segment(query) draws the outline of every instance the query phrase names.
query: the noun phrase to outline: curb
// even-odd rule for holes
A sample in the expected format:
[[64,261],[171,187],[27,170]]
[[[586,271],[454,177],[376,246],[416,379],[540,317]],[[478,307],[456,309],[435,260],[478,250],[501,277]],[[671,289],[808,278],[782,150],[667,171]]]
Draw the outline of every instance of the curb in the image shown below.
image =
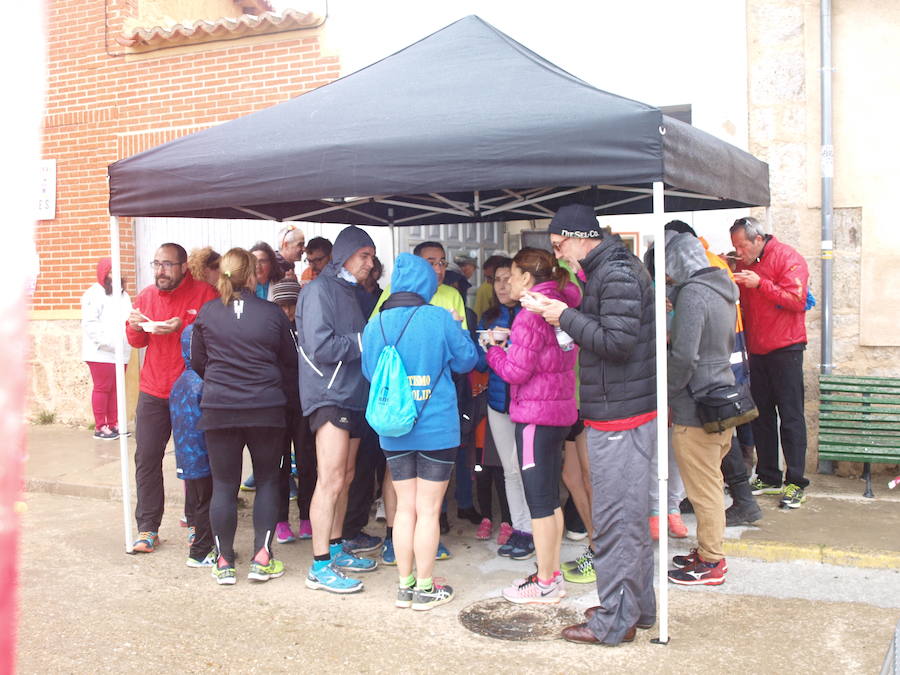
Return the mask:
[[[110,486],[73,483],[35,478],[26,478],[25,482],[24,491],[66,496],[93,498],[106,501],[122,501],[123,493],[121,486]],[[172,492],[166,491],[165,500],[167,504],[184,504],[184,495],[183,491]],[[133,485],[131,499],[134,500]]]
[[784,562],[798,560],[808,561],[824,564],[862,568],[889,569],[900,569],[900,552],[892,551],[842,549],[824,545],[795,545],[764,541],[754,542],[726,539],[723,546],[726,555],[742,558],[750,558],[767,562]]

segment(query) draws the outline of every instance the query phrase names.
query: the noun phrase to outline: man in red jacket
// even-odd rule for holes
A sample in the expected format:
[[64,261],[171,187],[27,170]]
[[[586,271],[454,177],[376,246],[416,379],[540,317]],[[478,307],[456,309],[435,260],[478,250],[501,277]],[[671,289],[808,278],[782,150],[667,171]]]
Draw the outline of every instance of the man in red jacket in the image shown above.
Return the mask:
[[183,328],[193,322],[204,303],[218,297],[214,288],[205,282],[197,281],[188,273],[186,252],[179,244],[165,243],[157,250],[151,265],[154,271],[155,285],[146,287],[136,298],[126,328],[127,341],[135,348],[147,347],[140,377],[140,391],[136,414],[136,485],[137,501],[135,514],[140,534],[133,547],[136,552],[153,552],[159,543],[158,532],[164,509],[164,493],[162,464],[165,448],[171,435],[171,424],[168,398],[173,384],[185,368],[179,339]]
[[[807,262],[795,249],[766,234],[760,222],[753,217],[739,218],[730,229],[732,242],[739,259],[734,279],[738,285],[749,357],[751,391],[760,416],[752,422],[757,451],[757,478],[752,482],[753,494],[781,494],[781,507],[798,508],[806,499],[804,490],[810,482],[804,477],[807,439],[804,411],[803,357],[807,339],[805,325],[808,272]],[[778,466],[779,417],[781,442],[787,468],[785,476]]]

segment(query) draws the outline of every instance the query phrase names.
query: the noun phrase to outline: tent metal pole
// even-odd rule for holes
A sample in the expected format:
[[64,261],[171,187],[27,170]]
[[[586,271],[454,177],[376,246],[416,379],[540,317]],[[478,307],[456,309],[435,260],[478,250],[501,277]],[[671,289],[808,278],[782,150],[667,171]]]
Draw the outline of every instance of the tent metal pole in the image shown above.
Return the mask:
[[[128,446],[127,429],[127,417],[125,383],[124,349],[121,340],[116,340],[114,344],[115,352],[115,371],[118,414],[119,441],[122,494],[125,553],[133,554],[133,539],[129,474],[130,462]],[[110,238],[112,265],[111,273],[112,277],[113,297],[121,298],[122,288],[121,257],[119,231],[119,222],[117,217],[110,216]]]
[[660,633],[657,642],[661,644],[667,644],[669,640],[668,625],[668,538],[667,534],[668,434],[667,363],[665,271],[664,196],[664,184],[660,180],[653,184],[654,241],[655,293],[656,372],[657,392],[657,434],[658,510],[660,521],[660,532],[658,552],[659,591],[659,621]]

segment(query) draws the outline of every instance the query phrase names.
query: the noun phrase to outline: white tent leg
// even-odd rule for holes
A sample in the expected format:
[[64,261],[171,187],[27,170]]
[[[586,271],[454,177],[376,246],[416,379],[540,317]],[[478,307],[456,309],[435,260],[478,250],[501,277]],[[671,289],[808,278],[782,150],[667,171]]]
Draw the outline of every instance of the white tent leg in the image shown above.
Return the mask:
[[[125,375],[124,352],[121,340],[115,340],[116,391],[118,412],[119,441],[121,474],[125,551],[129,554],[133,553],[133,538],[129,474],[130,462],[126,432],[127,428],[127,416],[125,386]],[[113,216],[110,220],[110,232],[112,267],[111,273],[112,277],[113,296],[117,298],[121,297],[122,290],[121,285],[121,262],[118,218]],[[124,318],[122,330],[124,331]]]
[[653,182],[653,208],[655,219],[654,229],[655,305],[656,348],[658,429],[657,440],[658,491],[659,533],[659,602],[658,606],[660,634],[657,641],[662,644],[667,644],[669,639],[668,628],[668,542],[667,509],[668,457],[668,427],[666,322],[665,291],[665,242],[663,217],[664,213],[664,186],[662,182]]

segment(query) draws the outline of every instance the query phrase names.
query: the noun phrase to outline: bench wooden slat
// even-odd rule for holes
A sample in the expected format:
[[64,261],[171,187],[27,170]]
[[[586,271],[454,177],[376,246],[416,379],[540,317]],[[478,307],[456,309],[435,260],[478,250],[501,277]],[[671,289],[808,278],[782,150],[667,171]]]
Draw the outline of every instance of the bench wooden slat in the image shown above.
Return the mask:
[[819,451],[819,457],[827,460],[872,463],[900,464],[900,456],[871,454],[861,454],[850,452],[843,452],[838,449],[828,449],[822,446]]
[[900,394],[900,386],[894,387],[879,387],[842,385],[832,385],[820,384],[820,393],[838,392],[881,395],[881,394],[894,395]]
[[825,385],[838,385],[885,387],[900,387],[900,378],[892,377],[867,376],[820,375],[820,386]]
[[820,401],[832,403],[846,403],[861,406],[865,405],[868,407],[872,405],[900,405],[900,397],[873,396],[869,397],[863,397],[840,395],[839,394],[833,395],[826,394],[820,396]]
[[838,445],[846,447],[869,447],[878,448],[880,453],[886,449],[895,451],[900,458],[900,439],[893,437],[888,437],[865,435],[861,434],[853,435],[849,435],[844,432],[836,433],[832,433],[826,430],[820,431],[820,445]]
[[900,426],[876,425],[867,425],[862,429],[857,422],[837,422],[829,420],[820,420],[820,432],[824,433],[839,434],[858,434],[864,436],[874,436],[892,438],[896,439],[900,446]]
[[821,411],[829,412],[871,414],[881,414],[895,417],[900,416],[900,408],[869,406],[865,407],[859,406],[851,406],[832,404],[827,403],[820,406]]

